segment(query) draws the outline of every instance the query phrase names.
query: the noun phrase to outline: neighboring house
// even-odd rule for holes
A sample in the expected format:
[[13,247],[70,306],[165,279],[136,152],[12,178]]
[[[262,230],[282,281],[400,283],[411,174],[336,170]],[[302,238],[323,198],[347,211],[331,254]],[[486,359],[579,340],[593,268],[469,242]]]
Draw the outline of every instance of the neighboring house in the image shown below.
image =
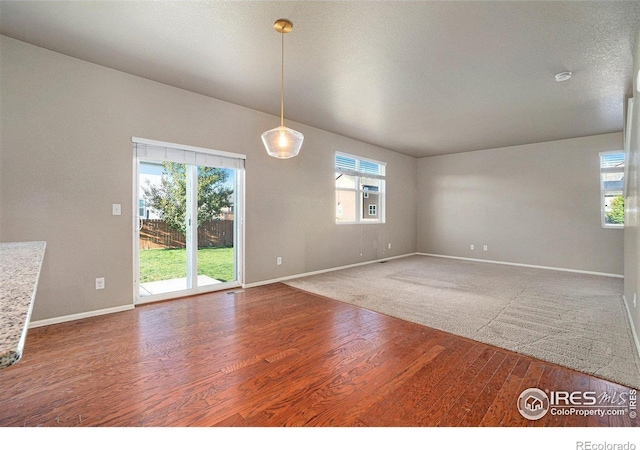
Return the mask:
[[139,193],[139,210],[138,214],[141,219],[161,219],[151,208],[147,207],[146,201],[144,198],[144,192],[143,187],[150,185],[158,185],[160,184],[163,172],[163,168],[161,163],[145,162],[141,162],[139,169],[139,181],[138,185]]
[[[353,217],[347,217],[344,215],[350,213],[354,215],[356,199],[354,193],[355,181],[354,177],[348,175],[340,174],[336,178],[336,214],[338,218],[346,221],[355,220]],[[362,206],[361,219],[378,219],[379,215],[379,186],[363,185],[360,192],[362,199],[361,204]],[[339,189],[345,189],[343,192]]]
[[624,186],[624,177],[621,178],[623,179],[612,181],[604,181],[603,184],[603,188],[606,190],[618,190],[622,191]]
[[231,207],[225,207],[221,208],[221,212],[218,216],[219,221],[220,220],[234,220],[234,205],[229,206]]
[[362,216],[363,219],[377,219],[379,214],[379,196],[378,194],[379,190],[379,186],[372,186],[365,185],[363,187]]

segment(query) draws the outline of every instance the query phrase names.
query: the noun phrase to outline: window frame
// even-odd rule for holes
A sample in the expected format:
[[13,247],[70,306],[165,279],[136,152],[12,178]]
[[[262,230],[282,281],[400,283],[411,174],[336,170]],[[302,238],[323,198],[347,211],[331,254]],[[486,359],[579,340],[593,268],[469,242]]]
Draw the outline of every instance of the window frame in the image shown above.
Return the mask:
[[[384,214],[386,197],[385,193],[386,185],[386,162],[376,160],[342,152],[335,152],[334,159],[334,185],[335,197],[334,206],[335,221],[336,225],[363,224],[385,224],[385,218]],[[374,193],[377,195],[378,199],[376,206],[376,218],[365,218],[363,206],[363,199],[370,198],[371,191],[364,188],[361,179],[374,179],[378,180],[378,191]],[[355,220],[339,220],[338,215],[338,204],[337,200],[339,192],[351,192],[355,194],[354,215]],[[338,174],[354,177],[354,188],[338,187],[335,182],[339,177],[335,175]],[[354,170],[339,168],[336,160],[339,156],[351,159],[355,161],[355,165]],[[361,169],[362,162],[377,165],[380,173],[376,174]]]
[[[609,193],[620,192],[624,199],[624,175],[626,160],[625,150],[615,150],[613,151],[599,152],[600,189],[600,209],[601,227],[607,229],[624,229],[624,222],[621,224],[612,224],[606,222],[606,198]],[[612,173],[623,173],[623,187],[620,189],[605,189],[604,184],[604,175]],[[602,162],[605,155],[621,154],[623,162],[621,166],[615,167],[603,167]]]

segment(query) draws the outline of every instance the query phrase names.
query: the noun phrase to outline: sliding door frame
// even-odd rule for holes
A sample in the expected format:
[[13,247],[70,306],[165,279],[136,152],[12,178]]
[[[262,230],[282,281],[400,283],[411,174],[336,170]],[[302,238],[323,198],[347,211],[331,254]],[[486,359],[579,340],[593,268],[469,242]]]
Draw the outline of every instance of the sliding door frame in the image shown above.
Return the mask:
[[[133,137],[133,182],[132,203],[133,287],[134,306],[147,303],[240,287],[244,285],[245,261],[244,247],[245,227],[245,172],[244,165],[245,155],[141,138]],[[192,286],[193,273],[197,279],[197,246],[194,250],[193,245],[187,245],[187,289],[142,297],[140,293],[139,275],[140,271],[140,228],[138,195],[140,161],[160,161],[160,159],[151,157],[139,157],[136,148],[136,144],[141,144],[191,152],[217,157],[234,159],[242,161],[242,168],[234,168],[234,234],[233,238],[235,279],[234,281],[202,286]],[[197,197],[197,184],[188,182],[187,204],[195,202]],[[195,208],[188,207],[190,222],[197,225],[197,219]],[[186,163],[189,171],[197,171],[198,164]],[[194,233],[193,226],[187,228],[187,233]],[[187,243],[191,243],[190,236],[187,236]]]

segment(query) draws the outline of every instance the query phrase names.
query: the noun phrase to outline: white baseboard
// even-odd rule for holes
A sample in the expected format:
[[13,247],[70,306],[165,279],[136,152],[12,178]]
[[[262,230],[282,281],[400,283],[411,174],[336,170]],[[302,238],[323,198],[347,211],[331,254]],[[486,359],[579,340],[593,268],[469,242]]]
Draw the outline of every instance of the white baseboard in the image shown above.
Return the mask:
[[377,263],[416,255],[416,252],[402,255],[374,260],[358,263],[342,266],[304,273],[273,279],[251,283],[243,284],[242,288],[250,288],[294,279],[299,278],[345,269]]
[[36,321],[29,324],[29,329],[34,328],[67,322],[92,317],[135,309],[132,303],[131,305],[127,305],[99,310],[92,311],[64,316]]
[[505,265],[541,269],[584,274],[610,277],[617,278],[624,278],[624,276],[619,274],[608,273],[588,271],[564,268],[517,263],[500,261],[481,259],[462,257],[425,253],[418,252],[415,254],[419,255],[461,260],[488,263]]
[[622,296],[623,300],[623,304],[625,305],[625,309],[627,313],[630,325],[631,330],[634,340],[638,356],[640,356],[640,341],[636,332],[635,326],[632,317],[625,295]]
[[[309,272],[256,282],[250,283],[242,284],[242,288],[250,288],[324,273],[382,262],[417,255],[481,262],[533,268],[596,275],[620,278],[624,275],[606,273],[594,272],[552,267],[479,259],[416,252],[397,256],[373,260]],[[64,316],[37,321],[33,321],[29,324],[29,328],[34,328],[97,316],[130,310],[135,308],[134,304],[122,306]],[[632,331],[636,345],[640,355],[640,345],[626,301],[624,301],[632,326]]]

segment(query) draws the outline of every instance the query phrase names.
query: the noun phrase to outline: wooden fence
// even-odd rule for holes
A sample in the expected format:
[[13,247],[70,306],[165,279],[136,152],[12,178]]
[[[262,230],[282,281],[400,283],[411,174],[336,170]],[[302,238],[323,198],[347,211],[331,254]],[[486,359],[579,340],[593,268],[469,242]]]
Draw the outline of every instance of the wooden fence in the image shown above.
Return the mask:
[[[184,248],[186,245],[186,239],[183,233],[169,228],[164,220],[152,219],[144,219],[142,222],[142,227],[140,231],[140,249],[171,248]],[[233,245],[233,240],[234,220],[217,220],[203,223],[198,228],[198,247],[228,247]]]

